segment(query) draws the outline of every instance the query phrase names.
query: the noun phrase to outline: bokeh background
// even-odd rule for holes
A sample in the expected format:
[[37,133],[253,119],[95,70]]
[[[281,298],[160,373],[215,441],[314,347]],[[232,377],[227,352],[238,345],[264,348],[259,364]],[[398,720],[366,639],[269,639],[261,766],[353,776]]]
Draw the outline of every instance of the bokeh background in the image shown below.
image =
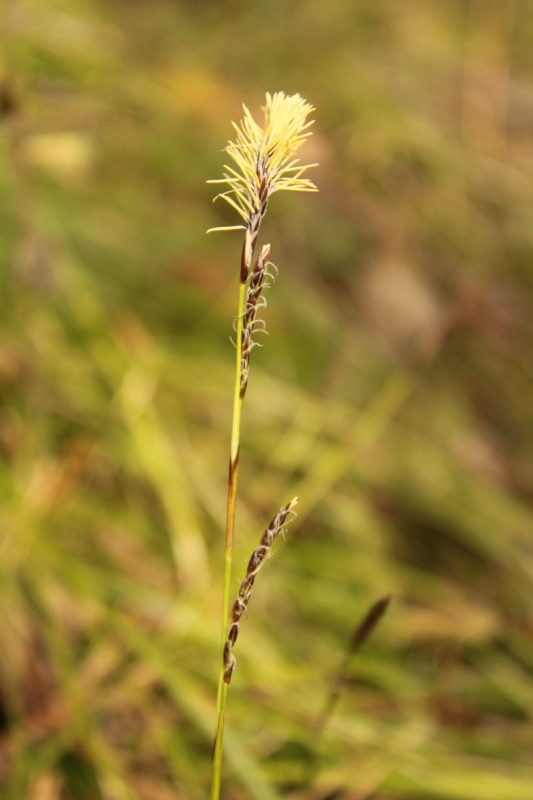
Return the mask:
[[[206,228],[238,221],[205,180],[221,176],[224,147],[244,102],[258,115],[266,91],[299,92],[316,107],[315,132],[301,156],[320,165],[313,173],[319,195],[275,195],[262,231],[280,271],[264,312],[270,334],[254,357],[244,417],[235,563],[237,580],[267,521],[294,493],[300,496],[299,516],[258,581],[236,650],[238,664],[229,696],[224,796],[233,800],[530,800],[533,795],[533,512],[533,82],[533,12],[529,0],[402,0],[293,0],[4,0],[0,28],[0,300],[1,304],[0,785],[5,800],[203,800],[208,794],[218,664],[224,520],[234,354],[229,338],[236,304],[241,233],[205,234]],[[394,597],[387,615],[357,656],[346,656],[352,634],[371,604],[388,593]],[[317,724],[343,660],[348,661],[340,699],[320,731]]]

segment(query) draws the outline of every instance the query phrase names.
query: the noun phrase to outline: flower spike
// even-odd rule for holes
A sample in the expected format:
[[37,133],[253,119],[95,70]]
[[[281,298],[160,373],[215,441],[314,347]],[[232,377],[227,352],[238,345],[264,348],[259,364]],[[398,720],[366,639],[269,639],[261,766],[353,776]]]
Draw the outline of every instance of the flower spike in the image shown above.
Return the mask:
[[[280,91],[273,95],[267,94],[264,109],[264,128],[256,123],[248,108],[244,106],[244,116],[239,125],[233,123],[236,133],[235,141],[230,141],[225,149],[235,166],[225,166],[224,178],[207,182],[225,184],[230,188],[216,196],[229,203],[240,214],[251,234],[257,229],[265,212],[269,197],[276,191],[318,191],[309,179],[302,177],[305,170],[317,164],[301,165],[298,158],[294,158],[298,149],[311,134],[310,127],[314,121],[307,121],[307,117],[315,109],[298,94],[289,97]],[[210,230],[231,230],[236,226],[229,226]]]

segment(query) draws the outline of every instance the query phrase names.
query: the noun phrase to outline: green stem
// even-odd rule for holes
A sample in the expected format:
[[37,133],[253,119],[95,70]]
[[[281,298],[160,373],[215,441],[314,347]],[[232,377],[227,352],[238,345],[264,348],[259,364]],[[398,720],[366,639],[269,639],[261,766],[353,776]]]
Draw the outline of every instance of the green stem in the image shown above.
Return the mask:
[[[236,344],[236,366],[233,408],[226,524],[226,540],[222,619],[221,655],[226,641],[229,609],[233,540],[235,516],[240,438],[240,427],[242,403],[241,384],[242,338],[243,317],[246,295],[246,282],[241,279],[237,315]],[[217,701],[217,720],[213,754],[212,769],[211,800],[219,800],[220,794],[223,738],[226,701],[228,685],[224,682],[224,664],[221,656]]]

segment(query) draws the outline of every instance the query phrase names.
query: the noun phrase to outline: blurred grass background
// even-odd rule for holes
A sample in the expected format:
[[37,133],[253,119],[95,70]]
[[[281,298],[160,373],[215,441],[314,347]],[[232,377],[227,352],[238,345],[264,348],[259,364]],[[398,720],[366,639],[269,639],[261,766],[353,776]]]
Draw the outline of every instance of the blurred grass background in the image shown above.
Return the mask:
[[[256,114],[266,91],[299,92],[317,107],[315,133],[305,151],[321,194],[275,196],[262,233],[280,270],[266,313],[270,336],[254,356],[244,419],[236,558],[237,578],[268,519],[294,494],[300,495],[299,518],[258,584],[236,653],[239,663],[231,688],[225,765],[227,798],[265,800],[529,800],[533,795],[533,620],[531,603],[533,576],[533,275],[533,14],[529,0],[338,1],[4,0],[0,28],[0,257],[1,261],[0,420],[0,783],[5,800],[202,800],[208,793],[219,649],[219,616],[233,361],[229,336],[236,303],[240,233],[204,235],[206,228],[235,222],[204,181],[221,175],[224,147],[244,101]],[[385,620],[349,667],[349,682],[321,738],[314,729],[355,626],[373,601],[390,592],[395,597]]]

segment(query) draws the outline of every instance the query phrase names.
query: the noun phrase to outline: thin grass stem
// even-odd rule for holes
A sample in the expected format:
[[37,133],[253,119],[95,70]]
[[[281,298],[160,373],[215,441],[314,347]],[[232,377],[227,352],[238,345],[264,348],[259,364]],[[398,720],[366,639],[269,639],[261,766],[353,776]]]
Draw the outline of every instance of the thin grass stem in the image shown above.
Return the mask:
[[[242,332],[246,292],[246,282],[241,275],[236,326],[236,364],[232,419],[226,524],[226,539],[221,634],[221,654],[226,640],[230,597],[230,589],[232,566],[232,557],[238,475],[240,439],[240,427],[243,396],[241,388],[242,352]],[[217,697],[217,719],[213,753],[211,800],[219,800],[220,793],[223,739],[226,701],[228,687],[224,680],[224,664],[221,658]]]

